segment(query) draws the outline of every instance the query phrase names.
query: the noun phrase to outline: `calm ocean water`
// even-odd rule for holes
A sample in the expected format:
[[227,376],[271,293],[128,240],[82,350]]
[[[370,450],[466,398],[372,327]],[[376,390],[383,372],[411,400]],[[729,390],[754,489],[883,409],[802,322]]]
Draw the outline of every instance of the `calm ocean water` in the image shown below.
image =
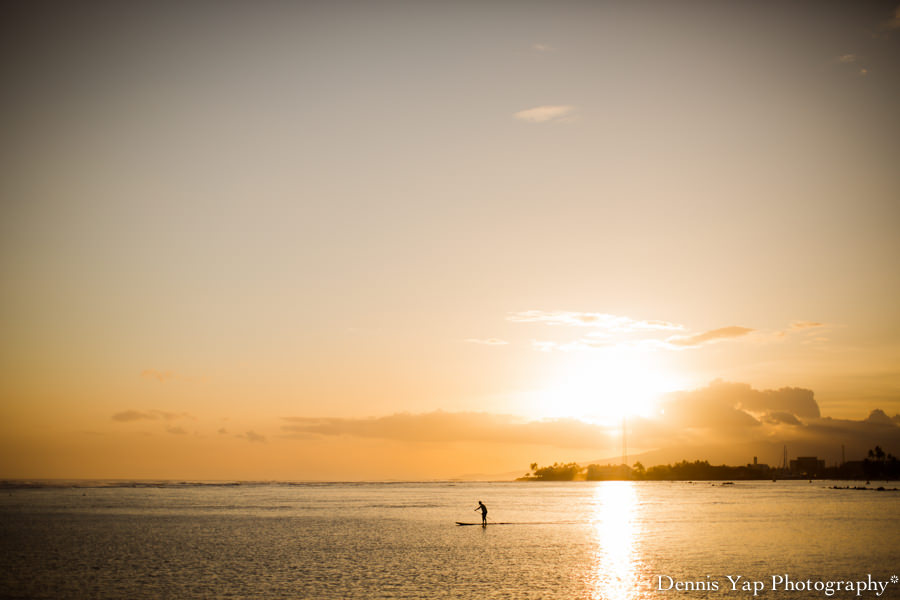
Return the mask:
[[[0,595],[4,598],[295,598],[324,599],[377,598],[541,598],[634,600],[653,598],[748,598],[753,593],[740,590],[745,581],[763,581],[767,588],[758,592],[761,598],[825,598],[827,581],[889,581],[900,569],[900,493],[828,489],[834,482],[785,482],[739,482],[734,485],[677,482],[262,484],[227,486],[177,484],[160,487],[70,487],[3,490],[0,499]],[[455,521],[480,521],[474,509],[479,499],[489,507],[489,522],[514,523],[485,528],[455,526]],[[772,589],[774,575],[813,586],[813,590]],[[875,591],[841,591],[832,598],[879,597]],[[900,598],[900,584],[888,583],[879,598]],[[741,577],[735,592],[726,576]]]

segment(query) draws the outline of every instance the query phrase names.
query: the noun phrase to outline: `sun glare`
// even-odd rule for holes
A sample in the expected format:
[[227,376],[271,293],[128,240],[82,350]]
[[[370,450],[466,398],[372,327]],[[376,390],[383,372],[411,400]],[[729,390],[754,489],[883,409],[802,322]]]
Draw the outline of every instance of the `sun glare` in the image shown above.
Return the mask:
[[589,581],[592,600],[633,600],[640,597],[638,577],[641,566],[640,556],[635,545],[641,531],[637,517],[639,500],[632,482],[605,482],[596,486],[594,501],[595,514],[592,523],[595,539],[594,561]]
[[612,425],[632,416],[650,417],[658,413],[658,400],[664,393],[680,389],[679,379],[656,360],[653,355],[633,349],[612,349],[603,352],[581,357],[567,363],[538,395],[539,400],[537,409],[543,417],[559,418],[570,417],[603,424]]

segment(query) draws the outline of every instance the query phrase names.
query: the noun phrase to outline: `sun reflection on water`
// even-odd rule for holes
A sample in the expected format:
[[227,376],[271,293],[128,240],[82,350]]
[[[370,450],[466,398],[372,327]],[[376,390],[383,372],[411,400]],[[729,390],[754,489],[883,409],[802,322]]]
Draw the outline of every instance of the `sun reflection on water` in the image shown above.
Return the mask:
[[593,514],[591,518],[594,548],[589,583],[591,600],[637,600],[642,597],[638,578],[640,574],[640,557],[636,542],[640,533],[640,524],[637,518],[637,495],[632,482],[606,482],[596,487],[593,502]]

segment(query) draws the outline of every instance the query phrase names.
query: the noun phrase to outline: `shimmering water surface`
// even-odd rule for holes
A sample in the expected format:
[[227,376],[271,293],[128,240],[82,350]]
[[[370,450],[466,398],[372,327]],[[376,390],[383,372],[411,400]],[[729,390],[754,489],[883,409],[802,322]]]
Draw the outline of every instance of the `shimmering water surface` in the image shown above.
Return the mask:
[[[545,598],[635,600],[651,598],[745,598],[753,595],[732,589],[725,575],[770,583],[773,575],[787,575],[794,581],[889,579],[900,572],[900,493],[830,489],[834,482],[789,481],[723,484],[670,482],[265,484],[230,486],[176,484],[159,487],[55,487],[3,490],[0,500],[0,596],[7,598],[413,598]],[[478,499],[490,507],[489,521],[513,524],[483,528],[455,526],[456,521],[479,522]],[[825,592],[765,590],[761,598],[825,598]],[[660,589],[660,576],[664,588],[675,582],[719,582],[719,589]],[[900,598],[900,584],[889,584],[880,598]],[[838,592],[834,598],[856,598],[856,592]]]

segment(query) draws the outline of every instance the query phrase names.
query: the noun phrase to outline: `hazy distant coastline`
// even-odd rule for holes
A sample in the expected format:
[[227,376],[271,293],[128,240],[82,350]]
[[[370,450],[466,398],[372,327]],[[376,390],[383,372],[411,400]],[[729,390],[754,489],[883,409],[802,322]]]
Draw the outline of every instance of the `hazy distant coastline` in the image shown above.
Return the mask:
[[813,457],[801,457],[777,467],[755,462],[744,466],[712,465],[703,459],[691,462],[684,460],[673,464],[657,465],[646,468],[639,462],[630,467],[624,464],[614,465],[589,464],[584,466],[574,463],[557,463],[542,467],[535,463],[531,464],[529,472],[517,481],[607,481],[611,480],[684,481],[700,480],[715,481],[733,480],[800,479],[839,480],[900,480],[900,460],[876,446],[863,461],[845,461],[838,466],[826,467],[823,461]]

